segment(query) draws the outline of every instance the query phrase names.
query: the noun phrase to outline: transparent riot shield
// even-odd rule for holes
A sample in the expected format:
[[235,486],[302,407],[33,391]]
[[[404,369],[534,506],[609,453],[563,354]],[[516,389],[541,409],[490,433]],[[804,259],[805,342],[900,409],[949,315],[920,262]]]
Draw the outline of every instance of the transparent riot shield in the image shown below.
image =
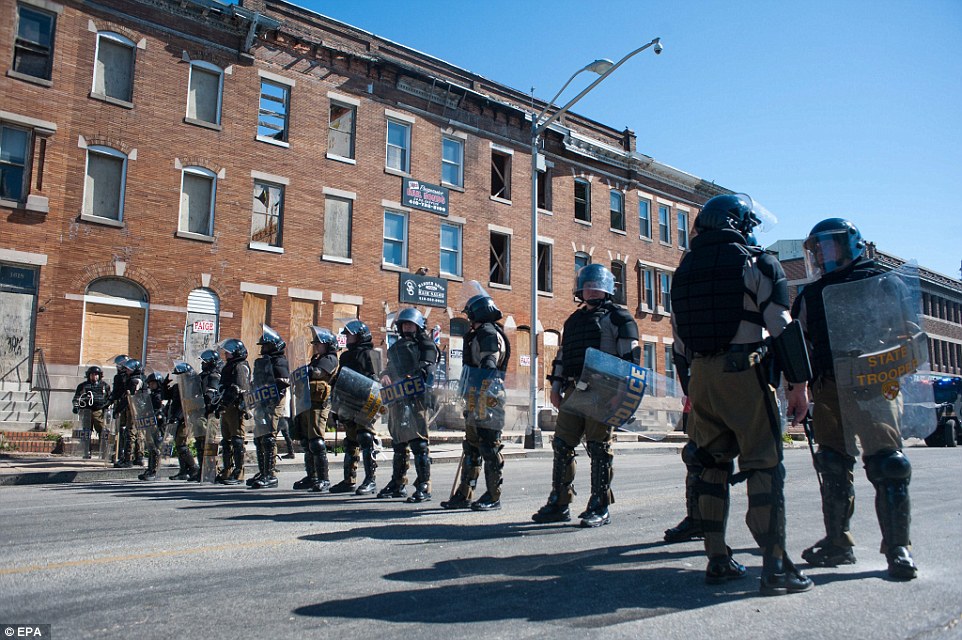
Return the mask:
[[505,419],[506,392],[503,373],[496,369],[488,369],[466,366],[462,368],[460,395],[463,402],[465,420],[477,427],[497,431],[503,430]]
[[218,460],[218,448],[221,436],[220,420],[213,415],[209,415],[205,420],[206,431],[206,435],[204,439],[204,451],[198,451],[198,456],[202,457],[201,472],[201,481],[205,483],[214,483],[216,478]]
[[271,433],[274,419],[274,411],[280,400],[280,394],[273,373],[273,365],[269,357],[263,356],[254,361],[252,377],[253,381],[249,397],[248,404],[253,415],[254,423],[254,438],[260,437]]
[[308,338],[300,338],[292,341],[288,348],[289,360],[292,369],[290,390],[293,395],[292,414],[291,419],[311,409],[311,404],[308,371],[308,364],[310,360]]
[[158,423],[151,399],[149,391],[145,389],[128,396],[131,411],[133,415],[133,427],[142,431],[144,435],[146,446],[159,454],[165,433]]
[[390,385],[381,388],[380,393],[381,402],[388,408],[388,426],[389,432],[395,442],[406,442],[419,437],[427,437],[427,430],[429,419],[427,410],[433,396],[429,395],[430,390],[421,376],[411,376],[402,378]]
[[573,392],[569,393],[560,406],[560,410],[582,416],[608,425],[614,428],[619,428],[626,424],[634,415],[644,397],[650,371],[634,364],[590,347],[586,352],[581,377]]
[[103,428],[100,435],[100,443],[99,456],[105,465],[111,462],[116,453],[117,443],[117,431],[114,420],[108,417],[108,410],[104,409],[104,413]]
[[187,432],[190,438],[202,438],[206,436],[207,425],[205,420],[206,414],[206,406],[203,391],[203,384],[199,375],[195,373],[187,373],[176,376],[178,391]]
[[920,294],[917,269],[904,264],[900,269],[857,281],[826,286],[823,296],[847,451],[851,455],[858,456],[857,439],[866,455],[901,443],[899,438],[927,436],[935,429],[933,388],[923,377],[911,374],[928,370],[928,348],[920,317]]
[[681,424],[685,406],[685,396],[677,379],[660,374],[654,371],[645,369],[646,375],[645,388],[641,404],[632,416],[618,430],[635,433],[648,440],[661,441]]
[[336,381],[332,393],[332,409],[337,415],[340,420],[348,420],[365,427],[369,426],[377,420],[381,410],[382,402],[380,394],[381,388],[379,383],[351,369],[341,368],[338,372]]

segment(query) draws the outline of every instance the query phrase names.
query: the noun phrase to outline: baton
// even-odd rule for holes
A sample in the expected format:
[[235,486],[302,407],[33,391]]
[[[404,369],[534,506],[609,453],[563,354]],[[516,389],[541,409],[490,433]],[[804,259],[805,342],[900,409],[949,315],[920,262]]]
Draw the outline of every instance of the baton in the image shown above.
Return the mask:
[[809,447],[813,462],[813,466],[815,470],[820,489],[822,489],[823,483],[822,477],[817,464],[816,460],[814,444],[814,439],[811,421],[811,413],[807,411],[802,421],[803,430]]
[[463,465],[465,456],[463,451],[460,457],[458,466],[455,474],[454,479],[449,497],[449,500],[453,499],[455,494],[458,483]]

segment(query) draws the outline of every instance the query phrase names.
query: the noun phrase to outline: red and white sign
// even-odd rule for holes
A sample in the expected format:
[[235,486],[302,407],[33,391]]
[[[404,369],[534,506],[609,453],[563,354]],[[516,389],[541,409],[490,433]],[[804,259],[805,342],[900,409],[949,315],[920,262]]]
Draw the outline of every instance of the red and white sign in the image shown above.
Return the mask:
[[211,334],[215,333],[216,324],[214,320],[201,320],[193,322],[193,333]]

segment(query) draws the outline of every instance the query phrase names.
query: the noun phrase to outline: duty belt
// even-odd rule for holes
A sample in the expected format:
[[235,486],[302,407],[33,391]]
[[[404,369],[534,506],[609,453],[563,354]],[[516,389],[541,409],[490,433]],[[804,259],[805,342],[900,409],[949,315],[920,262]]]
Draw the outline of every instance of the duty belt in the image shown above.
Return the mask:
[[709,353],[696,353],[695,357],[709,357],[721,355],[728,353],[744,353],[759,352],[763,357],[767,351],[767,347],[764,342],[755,342],[753,343],[748,343],[730,344],[725,348],[715,352]]

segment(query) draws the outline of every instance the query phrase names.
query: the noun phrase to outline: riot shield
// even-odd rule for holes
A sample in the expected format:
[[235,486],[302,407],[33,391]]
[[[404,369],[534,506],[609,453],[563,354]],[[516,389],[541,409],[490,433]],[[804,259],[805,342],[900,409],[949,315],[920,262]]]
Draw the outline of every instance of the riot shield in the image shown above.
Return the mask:
[[179,396],[187,432],[191,438],[206,437],[207,424],[205,419],[206,411],[203,389],[203,384],[199,375],[195,373],[186,373],[176,376]]
[[218,448],[221,437],[220,420],[212,415],[205,418],[206,436],[204,440],[204,451],[198,451],[198,457],[202,457],[201,472],[201,481],[205,483],[214,483],[216,479],[218,459]]
[[608,425],[614,428],[619,428],[626,424],[634,415],[644,396],[650,371],[639,366],[593,348],[589,348],[586,352],[581,377],[575,388],[562,402],[559,410],[582,416]]
[[270,434],[272,430],[275,408],[280,401],[280,394],[273,373],[273,365],[271,359],[265,355],[254,361],[252,377],[253,382],[248,401],[254,420],[254,438]]
[[643,400],[635,413],[618,430],[636,433],[641,437],[650,440],[659,441],[664,439],[668,433],[674,431],[682,419],[685,403],[685,397],[680,384],[674,377],[668,377],[646,368],[646,380]]
[[152,451],[160,452],[160,446],[164,437],[164,433],[157,421],[149,391],[145,389],[133,394],[129,394],[129,404],[133,417],[134,428],[143,431],[146,444]]
[[858,456],[857,438],[867,455],[899,441],[899,437],[925,437],[935,429],[933,388],[920,376],[911,375],[928,369],[928,348],[920,317],[918,270],[904,264],[900,269],[860,280],[828,286],[822,291],[847,451],[852,456]]
[[288,348],[289,359],[292,369],[290,392],[293,394],[292,419],[299,415],[311,409],[311,403],[308,370],[307,366],[310,360],[309,349],[309,341],[305,338],[293,339]]
[[478,428],[500,431],[504,428],[506,395],[503,373],[496,369],[484,369],[465,365],[462,370],[460,389],[460,395],[464,405],[464,413],[466,420],[470,421]]
[[402,377],[390,385],[380,389],[380,396],[382,403],[388,408],[388,426],[389,432],[395,442],[407,442],[420,436],[427,436],[427,404],[430,398],[429,394],[430,390],[421,376]]
[[107,416],[107,410],[104,410],[104,425],[100,435],[100,441],[99,458],[106,464],[110,463],[117,447],[117,442],[115,421]]
[[348,420],[365,427],[374,423],[378,418],[382,405],[380,393],[381,387],[379,383],[351,369],[341,368],[338,373],[332,394],[332,409],[341,420]]

